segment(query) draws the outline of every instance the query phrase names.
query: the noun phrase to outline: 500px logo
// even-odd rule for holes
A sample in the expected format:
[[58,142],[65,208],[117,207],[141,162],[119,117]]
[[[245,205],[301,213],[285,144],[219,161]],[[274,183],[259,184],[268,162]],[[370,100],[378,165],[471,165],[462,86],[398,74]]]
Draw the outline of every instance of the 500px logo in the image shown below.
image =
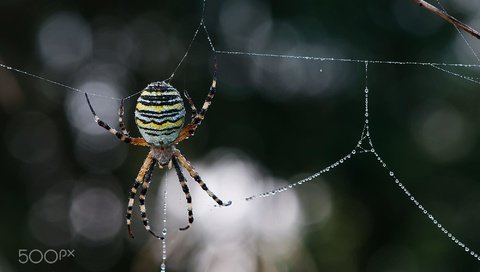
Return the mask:
[[49,264],[53,264],[66,258],[71,258],[75,257],[74,254],[74,250],[64,249],[56,250],[50,249],[43,251],[36,249],[29,250],[27,249],[19,249],[18,254],[18,259],[19,263],[24,264],[29,263],[38,264],[42,262]]

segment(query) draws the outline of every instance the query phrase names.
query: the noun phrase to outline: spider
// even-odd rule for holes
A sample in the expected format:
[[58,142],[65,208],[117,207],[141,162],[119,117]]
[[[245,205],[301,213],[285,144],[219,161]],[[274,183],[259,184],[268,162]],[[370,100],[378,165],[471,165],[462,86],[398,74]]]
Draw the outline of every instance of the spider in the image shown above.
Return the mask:
[[118,113],[120,131],[113,128],[99,118],[95,112],[86,93],[87,102],[97,124],[107,130],[121,141],[132,145],[150,147],[150,150],[130,190],[126,215],[126,220],[129,237],[134,238],[131,225],[132,210],[137,192],[141,185],[141,192],[139,197],[141,216],[145,229],[158,239],[165,239],[151,230],[146,212],[145,201],[155,164],[162,168],[166,166],[170,169],[173,165],[186,198],[188,219],[188,225],[179,229],[186,230],[191,226],[194,220],[193,213],[192,199],[186,179],[182,172],[181,166],[185,168],[189,174],[212,199],[220,206],[228,206],[233,202],[229,201],[226,203],[218,198],[207,186],[192,166],[176,147],[176,145],[194,135],[196,130],[203,120],[216,91],[216,69],[215,69],[211,86],[202,108],[198,112],[187,91],[183,93],[191,108],[191,122],[184,126],[184,118],[186,113],[181,95],[168,81],[152,82],[142,91],[137,101],[135,109],[135,121],[142,137],[131,137],[124,123],[124,100],[121,101]]

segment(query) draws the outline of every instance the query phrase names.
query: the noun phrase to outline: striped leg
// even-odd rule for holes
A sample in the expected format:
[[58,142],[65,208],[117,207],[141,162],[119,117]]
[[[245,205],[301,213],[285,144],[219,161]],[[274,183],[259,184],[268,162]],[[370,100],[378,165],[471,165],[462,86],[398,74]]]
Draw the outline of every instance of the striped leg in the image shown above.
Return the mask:
[[188,220],[188,225],[184,227],[180,228],[180,230],[185,230],[189,228],[192,224],[194,220],[193,215],[192,199],[189,190],[186,179],[182,172],[179,164],[175,156],[173,156],[171,160],[175,168],[181,186],[184,193],[186,197],[187,204]]
[[137,192],[138,188],[144,181],[146,175],[149,170],[152,166],[150,165],[154,164],[154,160],[151,151],[147,156],[140,170],[130,191],[128,202],[126,217],[127,227],[130,238],[134,238],[134,236],[131,230],[131,220],[134,202],[134,199]]
[[191,118],[192,120],[196,117],[198,113],[193,101],[189,95],[187,91],[188,90],[184,90],[184,95],[188,102],[190,106],[192,112],[191,114]]
[[124,121],[124,99],[122,99],[120,103],[120,106],[118,111],[119,119],[119,126],[122,132],[125,136],[129,137],[129,133],[126,128]]
[[227,206],[231,205],[232,201],[228,201],[226,204],[216,196],[213,192],[209,190],[207,186],[195,170],[182,154],[181,154],[179,150],[176,150],[174,156],[176,156],[182,166],[188,171],[190,175],[201,187],[219,206]]
[[90,102],[87,94],[85,92],[85,96],[87,100],[87,102],[94,117],[95,122],[100,126],[104,128],[114,135],[120,140],[126,143],[129,143],[134,145],[145,146],[149,146],[147,142],[142,138],[136,138],[130,137],[122,132],[116,130],[116,129],[112,128],[107,124],[101,120],[100,119],[96,114]]
[[[203,105],[201,109],[197,113],[190,123],[183,128],[174,143],[177,144],[182,141],[189,138],[189,137],[193,136],[197,128],[201,123],[205,117],[205,115],[211,103],[216,92],[216,86],[217,82],[216,75],[217,65],[215,60],[215,68],[214,75],[212,80],[212,84]],[[189,102],[192,107],[193,103],[192,103]],[[189,97],[186,98],[189,100]]]
[[151,230],[149,223],[149,220],[146,213],[147,213],[145,204],[146,196],[151,180],[152,175],[154,168],[155,165],[157,161],[154,158],[145,176],[144,180],[142,184],[142,190],[139,198],[141,215],[143,224],[146,230],[148,231],[154,236],[158,239],[164,239],[164,237],[161,237]]

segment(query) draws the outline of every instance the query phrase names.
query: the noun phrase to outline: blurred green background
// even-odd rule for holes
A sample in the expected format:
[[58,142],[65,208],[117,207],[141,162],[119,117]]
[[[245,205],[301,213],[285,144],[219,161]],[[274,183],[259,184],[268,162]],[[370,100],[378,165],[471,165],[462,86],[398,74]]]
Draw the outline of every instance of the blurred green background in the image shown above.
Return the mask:
[[[188,232],[177,231],[186,221],[185,203],[175,176],[169,174],[168,271],[480,271],[479,262],[453,243],[413,206],[372,155],[361,155],[312,182],[273,197],[246,202],[242,198],[294,182],[324,168],[352,150],[359,139],[363,124],[365,76],[363,63],[325,62],[244,56],[218,55],[218,93],[196,136],[178,146],[208,184],[221,198],[234,200],[232,207],[217,209],[193,181],[195,222]],[[148,150],[124,145],[95,124],[82,94],[0,68],[1,160],[2,173],[0,271],[160,271],[162,244],[145,233],[136,214],[134,241],[128,238],[124,221],[127,193]],[[185,52],[201,17],[202,1],[80,1],[6,0],[0,2],[0,62],[89,92],[119,98],[141,91],[148,83],[168,78]],[[451,232],[473,250],[480,251],[480,177],[479,172],[480,95],[478,85],[427,66],[369,64],[369,76],[371,134],[377,151],[414,196]],[[208,0],[205,21],[216,49],[221,50],[358,59],[465,63],[480,63],[459,34],[450,25],[407,0],[323,1],[301,0],[296,1]],[[171,82],[179,90],[187,89],[199,108],[211,82],[213,55],[204,33],[200,32],[186,59]],[[52,263],[19,264],[20,249],[40,251],[74,249],[76,256]],[[452,15],[479,29],[479,2],[454,0],[442,3]],[[161,230],[163,174],[157,169],[148,201],[152,228]],[[116,127],[118,101],[92,96],[92,102],[101,117]],[[135,98],[125,102],[131,134],[138,135],[132,119]],[[477,78],[477,69],[455,68],[454,72]],[[480,52],[480,42],[466,36],[475,52]]]

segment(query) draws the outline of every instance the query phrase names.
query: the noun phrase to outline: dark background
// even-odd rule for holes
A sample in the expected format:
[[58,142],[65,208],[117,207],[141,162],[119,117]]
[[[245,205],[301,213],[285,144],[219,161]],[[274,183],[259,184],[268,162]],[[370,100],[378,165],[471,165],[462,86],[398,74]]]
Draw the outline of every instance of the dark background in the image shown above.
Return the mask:
[[[136,225],[138,235],[133,242],[127,236],[123,219],[127,193],[147,151],[118,143],[114,137],[95,125],[82,94],[27,76],[0,68],[1,159],[2,177],[0,256],[0,271],[159,271],[160,243],[144,233],[140,224]],[[169,271],[278,271],[480,271],[478,262],[441,232],[406,198],[371,154],[358,156],[314,182],[277,196],[274,203],[267,199],[249,202],[249,216],[264,218],[266,225],[283,225],[276,217],[268,219],[268,212],[288,212],[291,198],[298,204],[295,222],[275,239],[266,239],[269,231],[260,225],[252,229],[257,238],[250,242],[251,232],[234,234],[240,241],[227,252],[208,244],[216,237],[206,236],[198,226],[187,233],[175,231],[179,225],[171,223],[167,267]],[[207,167],[227,155],[247,161],[264,176],[291,183],[318,171],[352,150],[359,139],[363,124],[365,73],[363,63],[299,60],[219,54],[218,59],[219,89],[207,117],[194,138],[179,146],[190,161]],[[7,1],[0,2],[0,60],[4,64],[93,93],[119,98],[138,92],[150,82],[168,78],[184,54],[201,17],[202,1]],[[415,196],[446,228],[473,250],[480,250],[480,197],[479,166],[480,100],[478,85],[427,66],[370,64],[368,76],[371,130],[374,146],[388,165]],[[205,21],[216,49],[220,50],[374,60],[467,63],[480,63],[455,28],[407,0],[332,1],[255,1],[207,1]],[[179,90],[187,89],[199,108],[211,82],[214,56],[202,30],[172,81]],[[17,257],[20,249],[58,250],[75,249],[76,257],[50,264],[20,264]],[[450,14],[479,29],[478,5],[475,1],[451,1],[443,3]],[[92,102],[101,117],[115,126],[118,100],[93,97]],[[132,117],[135,98],[126,101],[128,122],[132,135],[138,135]],[[228,199],[239,175],[222,181],[225,187],[221,195]],[[157,217],[153,224],[160,230],[160,201],[148,204]],[[477,69],[449,68],[462,75],[476,77]],[[274,188],[280,184],[270,184],[252,190],[251,194]],[[480,43],[464,34],[477,53]],[[180,222],[184,221],[184,203],[180,197]],[[238,201],[224,212],[236,214]],[[224,222],[224,234],[234,227]],[[270,211],[257,211],[263,205],[271,207]],[[207,237],[202,244],[193,237]],[[215,189],[215,181],[204,179]],[[181,191],[174,180],[173,190]],[[275,244],[284,241],[281,251]],[[251,182],[261,186],[262,179]],[[155,184],[151,191],[160,191]],[[204,205],[197,201],[194,208]]]

